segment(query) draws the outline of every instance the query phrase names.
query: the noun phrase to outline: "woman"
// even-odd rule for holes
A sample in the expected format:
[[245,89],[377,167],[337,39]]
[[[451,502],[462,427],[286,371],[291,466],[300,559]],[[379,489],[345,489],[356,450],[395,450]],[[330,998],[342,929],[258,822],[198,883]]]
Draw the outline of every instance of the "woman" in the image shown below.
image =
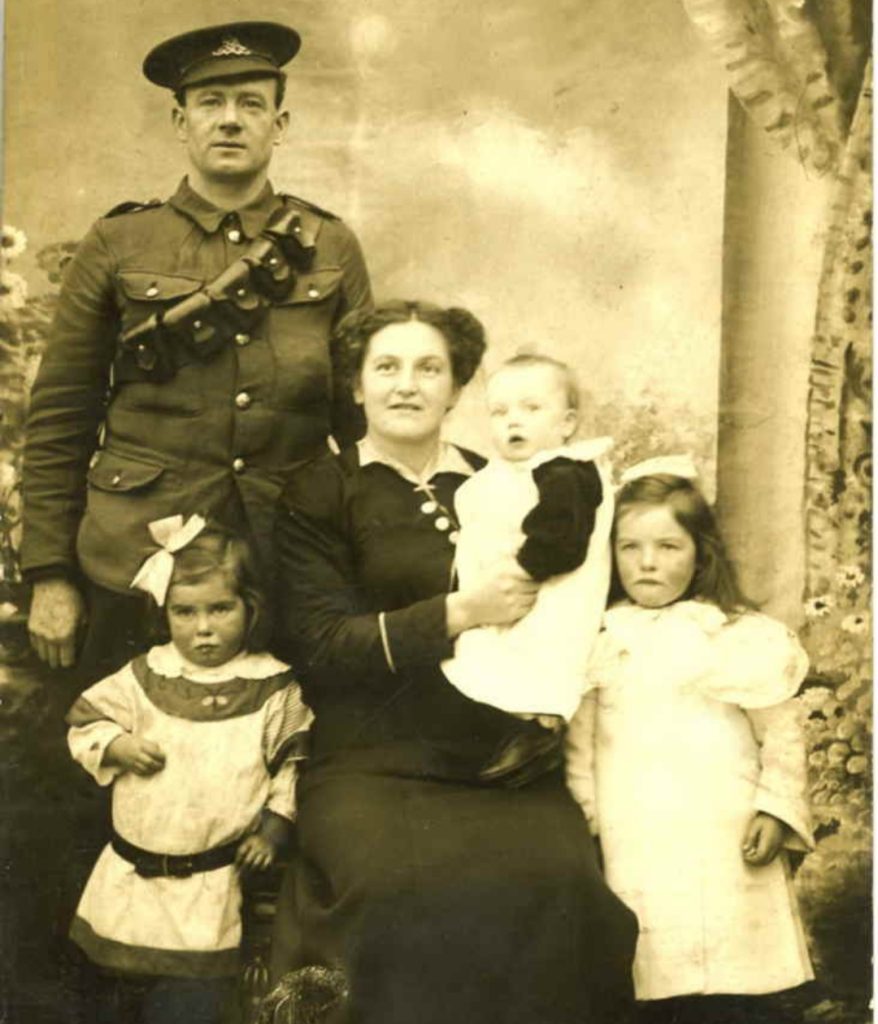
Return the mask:
[[567,793],[559,765],[559,739],[539,725],[467,699],[445,680],[438,665],[452,653],[453,638],[466,627],[513,622],[529,609],[536,586],[511,562],[478,590],[453,591],[454,491],[483,460],[439,439],[443,418],[479,365],[484,347],[483,327],[468,312],[413,302],[393,302],[345,321],[337,339],[347,354],[355,398],[366,414],[367,436],[352,449],[317,459],[292,475],[282,499],[278,536],[281,579],[281,629],[315,716],[312,756],[298,787],[300,855],[294,897],[302,936],[301,962],[341,966],[350,990],[346,1020],[362,1024],[621,1024],[631,1000],[630,967],[636,932],[634,917],[603,884],[583,816]]

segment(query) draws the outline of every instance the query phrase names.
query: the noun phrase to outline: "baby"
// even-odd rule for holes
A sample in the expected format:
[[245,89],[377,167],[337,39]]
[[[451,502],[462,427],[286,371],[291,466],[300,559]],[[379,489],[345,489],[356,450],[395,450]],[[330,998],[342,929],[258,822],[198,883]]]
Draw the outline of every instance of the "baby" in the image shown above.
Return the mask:
[[586,667],[606,603],[610,572],[609,538],[613,514],[612,491],[604,458],[612,443],[609,438],[570,442],[579,424],[579,393],[573,373],[565,363],[543,355],[519,355],[506,362],[489,378],[487,394],[492,436],[498,456],[457,490],[455,502],[460,525],[456,564],[461,586],[476,584],[501,559],[512,557],[541,586],[532,610],[513,626],[485,626],[464,632],[457,638],[454,657],[442,663],[445,675],[465,696],[553,728],[572,717],[586,688]]

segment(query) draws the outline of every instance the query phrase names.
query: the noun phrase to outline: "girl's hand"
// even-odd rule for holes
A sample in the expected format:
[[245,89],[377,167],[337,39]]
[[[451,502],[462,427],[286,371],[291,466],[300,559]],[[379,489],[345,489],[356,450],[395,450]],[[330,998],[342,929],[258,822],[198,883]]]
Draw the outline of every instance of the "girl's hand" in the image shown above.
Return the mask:
[[504,625],[514,623],[529,611],[536,599],[539,584],[511,557],[497,565],[492,576],[481,585],[450,594],[446,600],[448,631],[451,638],[467,629],[483,625]]
[[102,760],[103,765],[120,768],[142,776],[150,776],[164,769],[166,759],[165,754],[156,743],[143,737],[128,733],[123,733],[111,742],[105,750]]
[[264,870],[271,866],[275,858],[276,853],[275,848],[267,839],[258,834],[251,834],[243,839],[237,849],[235,862],[238,869],[255,869]]
[[751,866],[763,866],[771,863],[779,852],[783,842],[786,826],[778,819],[771,815],[764,812],[759,812],[753,816],[748,826],[742,845],[742,855],[745,862]]

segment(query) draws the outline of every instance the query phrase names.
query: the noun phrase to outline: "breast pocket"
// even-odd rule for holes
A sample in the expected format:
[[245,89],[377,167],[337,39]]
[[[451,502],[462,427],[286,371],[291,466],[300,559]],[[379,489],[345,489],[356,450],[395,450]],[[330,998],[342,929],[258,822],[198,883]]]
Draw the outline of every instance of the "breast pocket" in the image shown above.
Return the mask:
[[329,339],[341,309],[343,272],[340,267],[324,267],[298,276],[294,288],[285,299],[274,306],[271,313],[270,339],[276,366],[276,401],[282,407],[302,408],[311,405],[321,405],[327,401],[330,391],[331,365],[329,353]]
[[122,321],[123,333],[142,323],[155,313],[162,312],[176,302],[194,293],[204,285],[203,280],[191,276],[161,273],[145,270],[126,270],[117,272],[117,281],[121,299]]
[[[144,339],[163,371],[158,374],[148,361],[139,361],[136,349],[120,347],[114,366],[114,381],[116,388],[114,403],[120,412],[124,409],[137,413],[156,414],[163,416],[192,416],[202,412],[204,404],[197,362],[179,337],[163,333]],[[165,313],[177,303],[198,291],[204,285],[202,280],[184,275],[161,274],[151,271],[125,270],[117,275],[122,315],[122,334],[126,333]],[[164,372],[164,367],[172,367],[169,373]]]

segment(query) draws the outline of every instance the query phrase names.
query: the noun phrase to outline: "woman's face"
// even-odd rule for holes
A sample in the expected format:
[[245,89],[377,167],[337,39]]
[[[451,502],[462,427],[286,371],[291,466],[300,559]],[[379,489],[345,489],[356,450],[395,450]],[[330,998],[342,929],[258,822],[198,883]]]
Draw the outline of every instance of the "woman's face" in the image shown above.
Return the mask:
[[616,525],[614,548],[617,569],[622,586],[631,600],[641,606],[652,608],[662,607],[676,601],[686,593],[693,578],[696,567],[696,547],[692,537],[680,524],[667,504],[654,505],[636,504],[622,511]]
[[368,425],[368,433],[373,440],[394,443],[416,443],[438,437],[443,418],[456,399],[458,391],[454,381],[447,341],[437,329],[420,321],[412,320],[388,325],[376,332],[369,340],[354,395],[357,402],[363,405]]

